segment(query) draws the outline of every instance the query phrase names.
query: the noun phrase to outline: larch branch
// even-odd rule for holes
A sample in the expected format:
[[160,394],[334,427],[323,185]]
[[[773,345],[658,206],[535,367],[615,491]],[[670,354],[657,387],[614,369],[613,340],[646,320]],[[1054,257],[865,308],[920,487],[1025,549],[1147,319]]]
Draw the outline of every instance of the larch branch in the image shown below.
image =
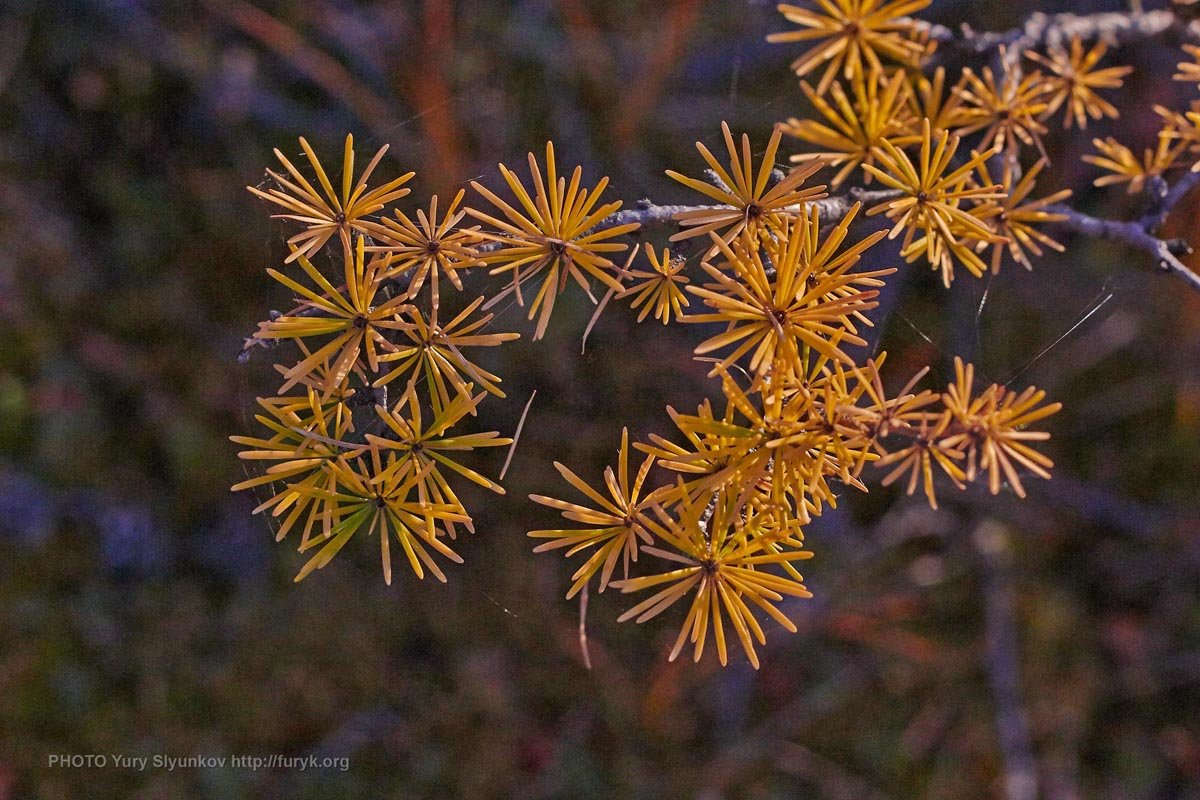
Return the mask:
[[[1062,204],[1049,206],[1044,210],[1065,217],[1057,225],[1080,235],[1118,242],[1147,253],[1155,258],[1160,268],[1184,281],[1192,289],[1200,293],[1200,276],[1181,261],[1179,257],[1191,253],[1191,247],[1182,239],[1162,240],[1155,233],[1172,210],[1190,190],[1200,185],[1200,173],[1190,173],[1163,192],[1162,198],[1151,212],[1136,220],[1122,221],[1094,217]],[[674,224],[676,215],[684,212],[720,208],[725,206],[658,205],[648,200],[640,200],[635,208],[616,212],[598,223],[595,229],[600,230],[637,222],[641,231],[660,229]],[[854,189],[847,193],[812,201],[822,221],[840,220],[857,201],[867,205],[897,197],[894,191],[866,191]],[[275,341],[251,337],[246,339],[237,359],[244,363],[254,350],[261,348],[271,349]],[[402,274],[394,282],[402,289],[407,277]],[[887,222],[880,216],[878,225]],[[481,250],[491,249],[486,244]]]
[[[952,55],[980,56],[1005,47],[1017,57],[1027,49],[1065,46],[1074,38],[1105,41],[1116,46],[1169,34],[1191,41],[1200,41],[1200,23],[1172,9],[1143,12],[1104,12],[1080,15],[1071,13],[1046,14],[1038,12],[1029,16],[1021,26],[998,32],[977,31],[965,24],[958,30],[919,20],[915,21],[939,46],[937,59]],[[1047,207],[1046,211],[1064,216],[1058,226],[1084,236],[1122,243],[1153,256],[1161,269],[1184,281],[1192,289],[1200,293],[1200,276],[1179,259],[1192,251],[1188,243],[1180,239],[1164,240],[1156,234],[1174,207],[1193,189],[1200,185],[1200,172],[1190,172],[1168,187],[1162,179],[1150,186],[1152,207],[1138,220],[1120,221],[1090,216],[1063,204]],[[600,230],[637,222],[644,231],[670,226],[680,213],[718,208],[723,206],[659,205],[644,198],[632,208],[619,211],[602,220],[595,228]],[[846,194],[813,201],[823,221],[843,217],[855,202],[876,203],[895,197],[896,192],[853,189]],[[237,359],[245,363],[255,349],[271,347],[275,342],[252,337],[247,339]],[[396,285],[402,288],[408,275],[395,278]]]

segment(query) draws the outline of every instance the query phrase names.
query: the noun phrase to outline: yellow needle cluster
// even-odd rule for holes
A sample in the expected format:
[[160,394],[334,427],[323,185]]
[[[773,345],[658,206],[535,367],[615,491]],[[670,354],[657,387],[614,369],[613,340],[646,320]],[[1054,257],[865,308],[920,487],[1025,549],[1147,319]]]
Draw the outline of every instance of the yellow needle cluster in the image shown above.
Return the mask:
[[[407,194],[411,172],[371,189],[367,183],[387,150],[382,147],[357,179],[352,137],[345,138],[340,194],[308,142],[300,139],[313,179],[277,151],[287,175],[267,171],[273,187],[250,191],[289,212],[278,216],[302,229],[288,240],[289,254],[280,268],[266,271],[294,297],[291,309],[260,323],[253,342],[294,346],[297,356],[275,366],[283,381],[275,396],[260,398],[259,434],[233,437],[247,463],[265,465],[260,472],[232,487],[264,495],[256,510],[277,519],[279,540],[301,528],[300,551],[313,553],[296,578],[328,565],[355,535],[378,538],[384,578],[390,584],[394,550],[418,578],[428,573],[446,580],[438,559],[461,560],[448,543],[460,529],[475,530],[454,483],[462,478],[501,494],[504,488],[464,463],[474,450],[512,444],[496,432],[460,432],[487,396],[504,397],[500,377],[479,365],[472,351],[512,342],[519,334],[496,331],[488,307],[512,291],[522,303],[521,287],[531,279],[541,280],[529,316],[540,312],[535,338],[544,334],[555,299],[570,279],[590,294],[592,280],[620,290],[613,264],[602,254],[624,250],[629,245],[610,241],[634,230],[636,223],[596,229],[621,203],[597,204],[607,181],[583,189],[578,167],[568,182],[557,175],[552,144],[546,147],[546,179],[532,154],[533,194],[503,165],[500,170],[517,199],[514,206],[476,182],[475,189],[501,211],[502,219],[465,206],[462,190],[440,211],[436,195],[415,213],[390,205]],[[648,308],[681,311],[687,303],[667,252],[635,295]],[[466,291],[464,276],[486,270],[510,276],[509,289],[462,303],[444,288]],[[327,273],[317,266],[331,261],[339,267]],[[466,225],[468,216],[483,224]]]
[[[1106,172],[1093,181],[1096,186],[1125,184],[1128,193],[1137,194],[1147,189],[1151,181],[1162,177],[1170,171],[1180,169],[1200,170],[1200,101],[1192,100],[1187,111],[1180,112],[1158,105],[1153,108],[1162,121],[1154,146],[1144,148],[1140,159],[1132,148],[1112,137],[1092,140],[1099,155],[1085,155],[1082,159]],[[1174,79],[1194,83],[1200,82],[1200,47],[1186,43],[1183,48],[1192,60],[1179,63]],[[1107,108],[1102,111],[1107,116]]]
[[[1049,437],[1025,427],[1059,410],[1034,389],[1017,395],[995,385],[976,394],[970,367],[943,393],[913,390],[920,374],[896,395],[885,393],[879,372],[885,356],[863,362],[860,326],[869,325],[879,288],[895,268],[862,269],[859,262],[888,232],[854,233],[861,206],[853,203],[839,219],[823,222],[817,198],[793,201],[748,217],[744,196],[727,199],[728,214],[706,223],[711,246],[701,256],[693,280],[684,278],[685,260],[664,271],[665,259],[654,258],[655,273],[642,272],[647,293],[655,287],[693,301],[687,313],[661,302],[680,322],[707,325],[712,333],[695,347],[696,358],[712,365],[710,375],[719,380],[723,403],[702,402],[692,414],[667,409],[678,434],[674,438],[653,434],[631,446],[645,455],[632,477],[630,436],[623,431],[616,467],[608,467],[594,484],[557,462],[559,473],[586,502],[534,494],[533,501],[556,510],[573,526],[530,531],[539,552],[554,550],[583,559],[571,577],[568,599],[590,585],[646,595],[619,618],[644,623],[680,603],[687,607],[670,659],[688,647],[698,660],[711,641],[721,663],[728,663],[731,637],[756,667],[768,619],[793,632],[787,599],[811,596],[794,562],[813,557],[804,546],[803,526],[837,502],[839,485],[864,490],[863,471],[870,464],[885,468],[884,485],[906,477],[910,495],[920,486],[936,508],[935,473],[942,473],[959,489],[979,477],[996,493],[1006,484],[1022,496],[1021,471],[1048,478],[1049,460],[1030,446]],[[981,237],[991,231],[984,220],[1005,214],[1004,224],[1029,248],[1027,228],[1045,215],[1042,204],[1025,202],[1024,186],[1009,206],[987,177],[982,155],[950,169],[953,150],[944,134],[937,146],[928,141],[928,127],[919,171],[893,146],[882,159],[905,160],[895,171],[913,180],[913,192],[929,191],[929,199],[886,207],[902,231],[926,203],[943,217],[921,222],[922,231],[956,225],[961,196],[979,199],[979,216],[969,218]],[[730,145],[732,159],[745,176],[751,165]],[[799,195],[809,191],[793,181],[787,191]],[[750,192],[761,199],[770,180]],[[886,185],[905,185],[880,171]],[[983,169],[983,187],[971,181]]]
[[[959,266],[978,277],[988,270],[981,254],[990,250],[992,270],[997,271],[1006,253],[1025,267],[1054,241],[1036,227],[1062,219],[1042,209],[1064,198],[1061,192],[1033,200],[1034,180],[1047,163],[1042,142],[1048,119],[1062,112],[1064,127],[1086,127],[1088,120],[1117,116],[1116,108],[1100,92],[1120,88],[1130,68],[1100,66],[1108,47],[1100,42],[1087,50],[1078,38],[1046,52],[1002,53],[997,65],[974,71],[966,67],[952,86],[940,65],[928,76],[921,71],[933,49],[925,45],[927,26],[907,16],[928,3],[819,0],[811,10],[783,4],[781,14],[802,29],[768,37],[772,42],[820,41],[797,62],[805,73],[828,64],[818,86],[800,81],[813,113],[788,118],[778,129],[814,149],[790,158],[803,164],[816,157],[835,171],[830,181],[835,189],[855,180],[898,196],[870,207],[869,214],[884,213],[893,221],[892,236],[904,235],[903,256],[907,262],[926,261],[949,284]],[[1094,161],[1116,173],[1096,183],[1129,181],[1131,192],[1143,187],[1147,178],[1179,164],[1183,152],[1200,152],[1200,116],[1170,115],[1160,146],[1141,163],[1116,141],[1096,142],[1105,157]],[[1024,70],[1020,55],[1046,71]],[[1009,224],[1018,206],[1019,225]]]
[[[1047,166],[1042,140],[1055,113],[1068,129],[1118,113],[1100,93],[1119,89],[1128,68],[1100,66],[1108,50],[1076,39],[1042,53],[1003,52],[994,65],[950,79],[942,66],[925,73],[934,50],[930,26],[913,18],[930,0],[817,0],[778,8],[793,29],[770,35],[770,42],[804,46],[793,65],[811,109],[777,125],[764,145],[722,123],[717,151],[698,141],[699,169],[666,172],[693,204],[673,214],[672,244],[636,241],[642,216],[603,198],[608,180],[586,181],[580,166],[560,170],[553,144],[528,157],[528,177],[500,164],[501,190],[470,182],[484,206],[471,207],[460,190],[447,205],[433,197],[416,209],[398,208],[412,173],[369,187],[384,149],[357,175],[352,137],[344,145],[340,192],[304,139],[305,167],[276,152],[285,170],[251,192],[283,210],[278,216],[297,228],[281,266],[267,272],[293,296],[292,307],[259,324],[254,343],[292,349],[274,368],[283,380],[275,395],[259,399],[258,432],[232,437],[255,472],[233,488],[263,494],[255,512],[270,512],[281,540],[298,528],[301,552],[312,552],[296,580],[327,565],[354,537],[377,537],[385,581],[391,582],[394,551],[415,575],[446,579],[445,563],[462,559],[451,544],[475,526],[459,492],[463,482],[504,493],[472,460],[512,440],[474,425],[483,400],[505,397],[501,377],[480,365],[479,350],[511,343],[519,334],[493,330],[504,299],[527,308],[535,340],[545,337],[558,297],[574,284],[602,310],[612,298],[629,302],[638,319],[698,325],[693,356],[708,368],[715,395],[687,414],[668,408],[674,435],[621,436],[616,462],[592,481],[555,461],[574,497],[531,494],[532,501],[559,512],[568,525],[531,531],[538,552],[557,551],[576,562],[566,596],[612,587],[639,598],[619,618],[639,623],[684,608],[671,659],[688,647],[697,660],[710,645],[724,665],[734,642],[756,668],[771,622],[793,632],[792,602],[811,596],[795,563],[809,558],[803,527],[837,503],[843,486],[865,491],[868,467],[884,486],[897,483],[937,507],[939,487],[976,483],[1024,497],[1028,475],[1049,479],[1052,461],[1038,449],[1050,436],[1034,427],[1059,410],[1040,390],[976,384],[973,367],[955,358],[955,374],[942,391],[917,388],[928,368],[891,393],[880,374],[887,355],[864,352],[881,288],[895,269],[875,248],[884,238],[898,239],[900,260],[928,263],[948,286],[959,267],[977,276],[1063,247],[1041,227],[1061,220],[1065,190],[1035,197],[1036,183]],[[1200,103],[1184,113],[1158,109],[1165,123],[1157,145],[1140,160],[1116,140],[1097,141],[1103,183],[1127,182],[1132,192],[1200,152]],[[815,176],[828,167],[832,186],[863,194],[868,205],[828,196]],[[779,155],[785,133],[815,151]],[[466,296],[485,276],[499,277],[495,291]],[[1200,66],[1183,63],[1178,78],[1196,80]]]

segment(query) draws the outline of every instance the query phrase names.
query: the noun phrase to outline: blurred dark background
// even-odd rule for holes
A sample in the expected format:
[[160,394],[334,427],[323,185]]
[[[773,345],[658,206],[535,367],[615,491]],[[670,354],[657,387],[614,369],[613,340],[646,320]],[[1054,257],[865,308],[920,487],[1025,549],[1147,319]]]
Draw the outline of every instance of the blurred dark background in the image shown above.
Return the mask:
[[[662,169],[700,170],[693,141],[717,142],[722,118],[764,140],[773,122],[807,110],[787,65],[796,51],[762,42],[784,24],[769,4],[742,0],[586,0],[349,2],[345,0],[6,1],[0,11],[0,799],[101,797],[830,798],[1200,798],[1200,299],[1155,271],[1143,254],[1086,241],[988,282],[961,277],[948,292],[921,268],[903,268],[894,307],[880,328],[893,387],[928,362],[933,386],[944,385],[955,353],[975,361],[987,379],[1043,386],[1066,408],[1049,422],[1055,480],[1030,480],[1030,499],[946,491],[941,512],[876,484],[812,525],[806,579],[816,598],[791,606],[801,633],[771,630],[763,669],[664,660],[682,611],[640,626],[614,624],[627,602],[612,592],[592,597],[587,624],[594,670],[581,665],[577,605],[562,600],[572,568],[554,555],[533,555],[525,531],[556,519],[524,498],[531,491],[564,495],[552,459],[592,477],[612,458],[624,425],[636,436],[670,431],[664,405],[689,408],[714,388],[688,357],[696,332],[635,321],[626,308],[611,306],[580,356],[579,339],[591,309],[572,292],[540,344],[515,308],[499,322],[527,336],[491,361],[510,397],[485,403],[486,425],[510,433],[531,391],[538,391],[502,497],[470,493],[479,533],[458,546],[466,561],[445,586],[405,574],[385,588],[374,548],[355,541],[331,567],[293,586],[303,558],[249,513],[255,500],[227,489],[246,474],[226,436],[248,430],[254,397],[272,387],[266,359],[235,363],[242,337],[285,298],[263,273],[283,255],[285,231],[245,189],[303,134],[335,165],[345,131],[355,131],[361,158],[385,142],[393,147],[380,172],[418,171],[411,207],[476,177],[497,184],[496,161],[515,164],[553,137],[562,161],[613,177],[614,198],[685,201]],[[1117,217],[1138,211],[1120,189],[1091,190],[1090,136],[1115,133],[1138,151],[1155,140],[1154,102],[1184,109],[1194,90],[1168,80],[1180,51],[1164,39],[1114,52],[1109,61],[1138,67],[1115,99],[1122,121],[1049,138],[1045,191],[1069,185],[1084,209]],[[181,755],[277,754],[349,756],[348,771],[50,769],[49,754]],[[1004,30],[1033,10],[1120,10],[1121,3],[982,4],[938,0],[926,18]],[[1170,224],[1189,236],[1199,216],[1188,202]],[[503,452],[475,462],[494,475]]]

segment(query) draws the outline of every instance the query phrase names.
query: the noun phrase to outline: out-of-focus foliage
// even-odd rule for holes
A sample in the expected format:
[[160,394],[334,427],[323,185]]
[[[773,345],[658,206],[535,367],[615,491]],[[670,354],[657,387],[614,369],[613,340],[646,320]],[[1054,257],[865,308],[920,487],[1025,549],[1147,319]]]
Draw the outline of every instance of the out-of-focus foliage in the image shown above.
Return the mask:
[[[1200,482],[1200,305],[1123,250],[1081,240],[1035,264],[942,290],[935,274],[911,271],[881,334],[897,376],[933,362],[939,385],[952,381],[954,354],[971,359],[989,380],[1044,386],[1068,408],[1053,423],[1054,482],[1030,482],[1024,504],[976,490],[932,510],[899,491],[872,489],[805,531],[823,554],[804,574],[817,597],[794,608],[799,634],[775,638],[761,671],[664,662],[676,629],[617,626],[621,598],[592,596],[587,628],[593,671],[582,668],[575,608],[560,602],[570,565],[530,555],[525,530],[559,523],[519,498],[560,488],[551,460],[599,475],[626,425],[635,437],[662,428],[662,406],[686,407],[712,387],[689,358],[696,332],[609,309],[578,354],[590,307],[565,294],[544,342],[515,342],[481,366],[504,377],[505,399],[489,398],[494,427],[510,434],[531,391],[538,390],[502,498],[471,490],[478,536],[461,540],[461,580],[381,585],[374,551],[347,556],[297,587],[290,578],[304,563],[248,515],[254,501],[227,492],[237,459],[224,434],[244,427],[256,386],[275,379],[265,361],[238,366],[234,357],[264,307],[287,307],[261,269],[287,256],[285,227],[263,222],[263,205],[240,188],[259,181],[271,148],[305,133],[325,153],[353,129],[366,149],[391,144],[390,176],[415,168],[414,193],[447,195],[546,138],[621,188],[624,201],[686,202],[688,191],[661,175],[730,118],[762,142],[774,120],[814,115],[797,81],[778,67],[796,52],[762,40],[781,25],[770,6],[728,2],[377,2],[11,2],[0,11],[0,741],[0,797],[320,797],[357,792],[400,797],[917,797],[997,796],[1002,772],[983,630],[998,580],[1014,597],[1024,699],[1046,796],[1196,797],[1200,762],[1200,592],[1195,486]],[[1123,118],[1090,120],[1087,135],[1153,150],[1163,123],[1150,106],[1186,109],[1195,87],[1171,80],[1179,50],[1156,42],[1110,50],[1107,58],[1136,68],[1108,98]],[[48,768],[49,753],[349,755],[348,772],[131,771]],[[1045,186],[1073,188],[1082,206],[1133,217],[1139,198],[1091,186],[1090,144],[1044,168]],[[1003,30],[1033,11],[1115,9],[1118,3],[981,5],[943,1],[923,13],[942,22]],[[1042,137],[1052,153],[1080,138],[1053,125]],[[1168,223],[1180,233],[1200,223],[1193,203]],[[480,457],[485,474],[498,472],[503,452]],[[501,325],[520,322],[517,308],[502,309]]]

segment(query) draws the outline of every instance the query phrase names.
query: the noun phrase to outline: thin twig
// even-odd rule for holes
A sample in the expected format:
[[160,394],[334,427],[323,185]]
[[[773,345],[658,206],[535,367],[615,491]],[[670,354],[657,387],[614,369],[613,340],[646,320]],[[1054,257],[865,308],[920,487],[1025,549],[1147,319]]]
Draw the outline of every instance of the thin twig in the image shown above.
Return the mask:
[[1000,32],[977,31],[965,24],[957,31],[944,26],[916,20],[918,26],[939,44],[938,57],[943,58],[956,55],[976,56],[994,51],[1003,46],[1016,53],[1033,48],[1062,47],[1077,37],[1085,41],[1101,39],[1115,46],[1156,37],[1171,32],[1188,39],[1200,39],[1200,34],[1194,26],[1171,10],[1158,10],[1145,13],[1104,12],[1080,15],[1069,13],[1050,14],[1036,13],[1029,16],[1021,26]]
[[1155,206],[1143,219],[1143,223],[1148,232],[1156,232],[1176,206],[1195,188],[1200,185],[1200,171],[1189,171],[1172,185],[1166,188]]
[[585,584],[580,595],[580,608],[578,630],[579,643],[585,667],[589,670],[592,670],[586,625],[588,605],[588,586]]
[[1200,292],[1200,276],[1181,261],[1178,256],[1190,254],[1192,248],[1182,239],[1164,240],[1150,232],[1160,218],[1164,219],[1171,209],[1167,207],[1153,216],[1133,221],[1110,220],[1090,216],[1062,204],[1046,207],[1047,213],[1060,214],[1065,217],[1058,225],[1079,234],[1090,237],[1119,242],[1154,256],[1161,269],[1185,281],[1191,289]]

